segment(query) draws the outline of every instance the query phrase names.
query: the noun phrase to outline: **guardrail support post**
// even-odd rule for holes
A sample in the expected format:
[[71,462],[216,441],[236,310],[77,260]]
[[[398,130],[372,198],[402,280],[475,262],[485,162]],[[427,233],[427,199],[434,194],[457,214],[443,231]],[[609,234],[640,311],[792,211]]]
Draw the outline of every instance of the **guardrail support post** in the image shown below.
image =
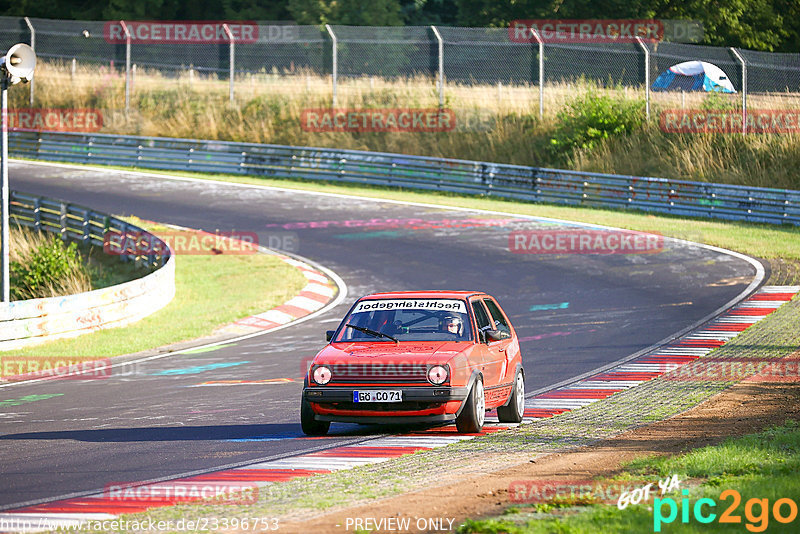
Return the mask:
[[36,197],[33,202],[34,210],[34,229],[40,232],[41,228],[41,201],[39,197]]
[[131,57],[131,35],[127,26],[123,20],[119,20],[120,24],[125,34],[126,40],[126,64],[125,87],[125,108],[126,114],[129,110],[130,94],[130,79]]
[[642,38],[637,36],[636,40],[644,54],[645,62],[645,78],[644,76],[645,84],[646,108],[646,119],[650,121],[650,53],[649,49],[643,41]]
[[234,105],[234,88],[235,66],[235,40],[228,24],[223,24],[223,28],[229,39],[229,96],[230,104]]
[[60,233],[62,240],[66,242],[68,239],[68,205],[62,202],[60,204],[60,214],[59,218],[60,226]]
[[544,43],[537,29],[532,29],[532,34],[538,44],[538,56],[539,78],[539,118],[543,120],[544,98]]
[[431,25],[431,28],[438,41],[438,81],[439,103],[441,109],[444,105],[444,55],[443,40],[441,34],[435,26]]
[[332,107],[337,107],[337,76],[338,72],[337,55],[337,39],[330,25],[326,23],[325,27],[332,40]]
[[[35,47],[35,30],[33,26],[28,17],[23,17],[26,23],[30,32],[30,45],[35,54],[36,45]],[[29,81],[30,86],[29,89],[30,93],[29,100],[30,107],[33,107],[34,103],[34,87],[35,79],[33,76]]]
[[731,47],[730,50],[739,62],[741,66],[742,76],[742,133],[747,134],[747,68],[745,60],[735,48]]

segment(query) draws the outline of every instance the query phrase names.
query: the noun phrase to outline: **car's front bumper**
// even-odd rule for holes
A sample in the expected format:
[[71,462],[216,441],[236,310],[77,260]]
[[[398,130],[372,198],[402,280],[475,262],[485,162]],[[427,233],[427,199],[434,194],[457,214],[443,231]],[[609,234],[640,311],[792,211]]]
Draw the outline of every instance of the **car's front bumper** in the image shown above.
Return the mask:
[[[385,386],[365,386],[306,387],[303,391],[303,398],[311,404],[316,420],[327,421],[365,423],[432,423],[449,422],[454,420],[469,392],[467,387],[435,386],[419,387]],[[402,390],[402,402],[392,403],[353,403],[354,392],[365,390]]]
[[469,391],[466,387],[432,386],[423,387],[415,386],[411,387],[395,386],[376,386],[364,385],[362,386],[335,386],[329,387],[325,386],[305,387],[302,394],[307,401],[318,403],[352,402],[354,391],[377,390],[401,390],[403,402],[434,402],[463,401],[467,396]]

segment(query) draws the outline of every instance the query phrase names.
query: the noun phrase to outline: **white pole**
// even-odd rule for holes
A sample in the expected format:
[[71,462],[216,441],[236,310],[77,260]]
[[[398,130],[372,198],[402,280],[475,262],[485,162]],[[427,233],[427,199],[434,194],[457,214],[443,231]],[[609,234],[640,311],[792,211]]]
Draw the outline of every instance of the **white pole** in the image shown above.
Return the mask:
[[650,116],[650,52],[648,47],[644,43],[641,37],[636,37],[636,40],[639,45],[644,53],[645,57],[645,82],[646,104],[646,117],[649,122]]
[[223,28],[229,39],[230,44],[229,49],[229,100],[232,105],[234,102],[234,80],[235,58],[235,50],[234,37],[227,23],[223,24]]
[[539,51],[539,115],[540,119],[543,119],[544,100],[544,44],[537,29],[532,29],[532,34],[538,43]]
[[439,106],[444,107],[444,56],[443,39],[440,33],[436,27],[432,25],[431,27],[438,42],[438,78]]
[[[31,37],[30,40],[30,45],[35,54],[36,45],[35,47],[35,30],[33,26],[28,17],[23,17],[29,29]],[[30,107],[32,108],[34,104],[34,81],[33,77],[30,81],[30,95],[29,99]]]
[[2,80],[0,80],[0,90],[2,93],[1,103],[2,109],[2,137],[0,144],[2,144],[0,165],[2,165],[2,208],[3,212],[2,217],[2,270],[3,302],[6,303],[10,302],[10,289],[9,242],[10,238],[9,225],[9,217],[10,193],[8,179],[8,132],[7,99],[8,79],[6,73],[0,73]]
[[332,40],[332,105],[334,109],[337,105],[337,67],[338,69],[337,60],[337,39],[330,25],[326,24],[325,26]]
[[742,71],[742,133],[747,134],[747,67],[744,59],[734,47],[729,48],[739,62],[740,62]]
[[119,20],[126,37],[126,67],[125,90],[125,108],[126,114],[129,110],[130,92],[130,83],[131,39],[131,35],[126,24],[123,20]]

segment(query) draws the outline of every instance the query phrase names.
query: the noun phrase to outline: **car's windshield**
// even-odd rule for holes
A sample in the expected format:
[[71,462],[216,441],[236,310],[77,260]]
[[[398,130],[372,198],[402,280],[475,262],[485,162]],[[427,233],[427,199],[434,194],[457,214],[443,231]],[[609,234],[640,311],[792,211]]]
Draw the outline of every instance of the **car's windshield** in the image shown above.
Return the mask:
[[353,341],[399,342],[406,341],[471,341],[471,329],[465,303],[459,300],[451,299],[382,299],[380,300],[365,300],[358,303],[344,321],[336,338],[336,342]]

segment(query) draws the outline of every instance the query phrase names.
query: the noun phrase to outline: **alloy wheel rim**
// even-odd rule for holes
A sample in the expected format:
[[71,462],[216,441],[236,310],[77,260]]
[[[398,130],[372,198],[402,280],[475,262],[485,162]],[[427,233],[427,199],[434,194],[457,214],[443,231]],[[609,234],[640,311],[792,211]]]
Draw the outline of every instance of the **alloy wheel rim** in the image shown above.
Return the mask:
[[485,417],[485,407],[484,390],[482,382],[478,381],[476,384],[476,406],[477,416],[479,427],[483,425]]
[[516,390],[517,400],[516,398],[518,414],[521,418],[524,414],[525,405],[524,388],[524,380],[521,372],[517,377]]

